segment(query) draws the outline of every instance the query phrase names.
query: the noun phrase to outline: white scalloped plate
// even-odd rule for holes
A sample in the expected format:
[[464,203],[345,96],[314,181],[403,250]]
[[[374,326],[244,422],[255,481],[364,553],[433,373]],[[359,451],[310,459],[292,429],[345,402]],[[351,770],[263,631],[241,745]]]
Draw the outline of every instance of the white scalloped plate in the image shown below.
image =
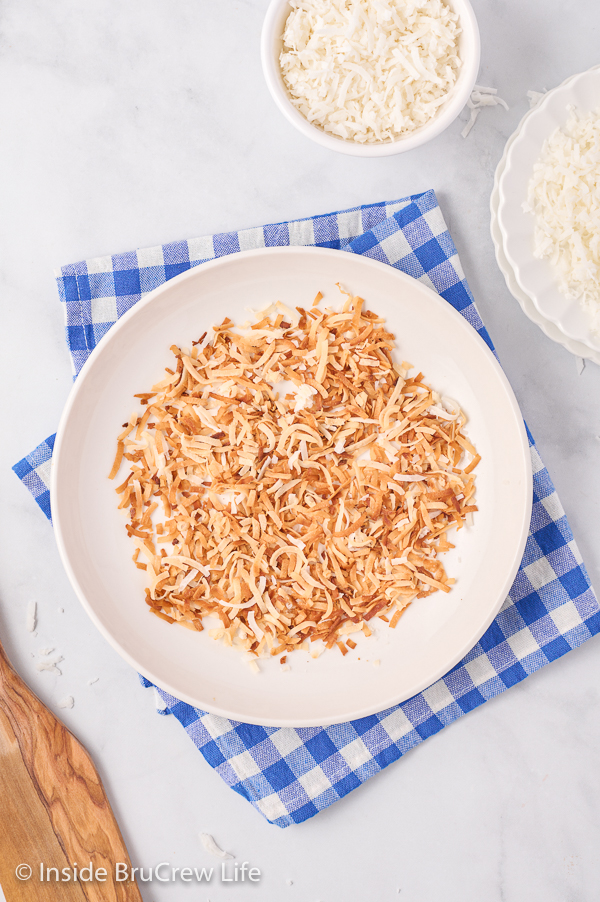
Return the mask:
[[[504,252],[504,239],[498,223],[499,183],[505,168],[507,156],[511,146],[518,136],[525,120],[532,114],[532,110],[524,116],[516,130],[506,143],[503,155],[496,169],[493,189],[490,200],[490,208],[491,218],[490,229],[498,265],[505,279],[508,289],[518,302],[526,316],[542,330],[546,336],[577,356],[589,359],[600,365],[600,353],[592,350],[581,343],[567,337],[558,326],[548,320],[538,311],[530,297],[521,289],[517,282],[513,271]],[[566,81],[570,81],[576,76],[572,76]]]
[[595,67],[570,78],[546,95],[543,99],[522,121],[517,132],[507,147],[504,169],[498,179],[498,206],[497,219],[502,238],[503,251],[518,286],[526,294],[545,321],[554,325],[568,339],[584,346],[589,352],[600,353],[600,337],[591,331],[591,318],[578,301],[565,298],[560,292],[550,263],[546,260],[538,260],[533,256],[534,236],[534,217],[521,209],[526,198],[528,183],[545,141],[556,129],[565,125],[568,115],[568,106],[572,104],[584,113],[600,107],[600,67]]

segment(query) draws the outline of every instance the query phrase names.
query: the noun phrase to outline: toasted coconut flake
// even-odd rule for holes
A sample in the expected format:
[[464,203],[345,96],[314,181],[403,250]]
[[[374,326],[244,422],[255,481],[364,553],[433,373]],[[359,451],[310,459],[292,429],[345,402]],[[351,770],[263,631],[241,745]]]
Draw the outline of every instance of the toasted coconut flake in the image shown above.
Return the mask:
[[117,449],[114,461],[108,478],[112,480],[116,475],[121,465],[125,447],[124,443],[122,441],[118,441],[117,445]]
[[[431,390],[409,364],[392,362],[393,339],[382,319],[365,309],[364,301],[347,293],[342,312],[317,307],[321,294],[308,310],[268,304],[252,327],[239,333],[227,318],[215,328],[212,339],[193,344],[191,354],[173,345],[175,362],[166,379],[137,396],[143,411],[133,414],[118,438],[111,479],[126,459],[131,471],[116,491],[130,518],[126,528],[138,546],[133,563],[148,574],[147,604],[156,617],[201,632],[205,616],[218,616],[222,626],[209,634],[246,652],[252,670],[261,655],[288,653],[311,642],[312,657],[337,643],[343,655],[356,644],[346,636],[360,629],[369,637],[369,623],[376,617],[394,628],[412,600],[438,590],[449,592],[454,580],[448,579],[438,555],[452,547],[445,536],[450,527],[467,525],[475,511],[473,471],[481,459],[462,431],[467,420],[457,404]],[[283,397],[275,388],[281,381],[293,382],[294,392]],[[149,563],[137,560],[140,549]]]
[[393,615],[389,625],[391,628],[395,628],[398,622],[410,605],[410,601],[406,606],[401,609],[397,610]]

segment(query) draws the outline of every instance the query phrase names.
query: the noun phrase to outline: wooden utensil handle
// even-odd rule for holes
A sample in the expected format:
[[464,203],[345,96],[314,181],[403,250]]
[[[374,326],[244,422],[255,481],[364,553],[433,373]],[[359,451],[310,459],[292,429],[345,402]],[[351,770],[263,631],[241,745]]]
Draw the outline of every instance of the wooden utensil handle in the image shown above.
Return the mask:
[[[36,697],[13,670],[0,643],[0,816],[4,822],[0,831],[0,877],[7,902],[41,902],[47,900],[102,902],[143,902],[136,882],[115,882],[115,863],[122,862],[131,868],[129,856],[100,779],[88,753],[73,735]],[[57,868],[59,876],[63,868],[86,867],[91,863],[94,871],[103,867],[107,873],[106,881],[49,882],[40,880],[40,865]],[[30,864],[35,871],[28,881],[19,881],[14,870],[21,863]]]

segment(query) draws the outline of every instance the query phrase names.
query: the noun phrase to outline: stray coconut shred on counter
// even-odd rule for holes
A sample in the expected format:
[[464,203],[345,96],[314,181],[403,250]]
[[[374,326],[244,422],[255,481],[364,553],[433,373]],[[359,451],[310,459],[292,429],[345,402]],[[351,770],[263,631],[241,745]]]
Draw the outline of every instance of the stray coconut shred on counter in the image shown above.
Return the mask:
[[350,4],[345,0],[290,0],[291,11],[286,21],[280,62],[283,79],[293,104],[310,123],[337,137],[361,143],[392,141],[422,126],[432,119],[455,85],[461,65],[458,49],[458,39],[461,32],[457,15],[441,0],[355,0]]
[[201,632],[205,616],[217,617],[222,625],[209,634],[241,649],[256,670],[256,656],[286,655],[309,640],[313,657],[336,644],[343,655],[357,646],[350,635],[359,630],[370,636],[369,622],[375,615],[394,628],[410,602],[438,590],[449,592],[454,580],[448,577],[438,555],[453,547],[446,533],[465,524],[476,510],[474,470],[480,459],[464,432],[466,417],[453,401],[440,397],[408,363],[393,363],[394,336],[360,298],[345,294],[342,310],[319,309],[320,292],[310,309],[291,310],[279,302],[258,313],[259,321],[236,329],[228,318],[193,345],[190,352],[173,345],[174,364],[153,390],[136,395],[144,409],[123,425],[110,478],[115,477],[125,459],[130,470],[116,490],[128,515],[127,530],[137,546],[132,560],[150,577],[145,599],[153,614]]

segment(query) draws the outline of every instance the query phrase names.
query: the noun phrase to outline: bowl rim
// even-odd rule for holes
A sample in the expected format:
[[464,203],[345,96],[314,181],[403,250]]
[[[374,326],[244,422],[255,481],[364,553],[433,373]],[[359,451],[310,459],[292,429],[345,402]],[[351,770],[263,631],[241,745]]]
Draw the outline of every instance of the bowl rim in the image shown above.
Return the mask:
[[265,16],[261,33],[261,58],[263,73],[270,94],[283,115],[305,136],[326,148],[349,155],[363,157],[379,157],[397,154],[413,149],[435,138],[455,120],[466,104],[476,83],[480,65],[481,43],[478,23],[470,0],[445,0],[460,17],[463,34],[472,40],[473,48],[467,59],[463,60],[461,71],[454,87],[434,118],[408,135],[397,140],[375,144],[362,144],[330,135],[311,123],[293,106],[283,82],[276,47],[276,33],[285,8],[289,6],[289,0],[271,0]]

